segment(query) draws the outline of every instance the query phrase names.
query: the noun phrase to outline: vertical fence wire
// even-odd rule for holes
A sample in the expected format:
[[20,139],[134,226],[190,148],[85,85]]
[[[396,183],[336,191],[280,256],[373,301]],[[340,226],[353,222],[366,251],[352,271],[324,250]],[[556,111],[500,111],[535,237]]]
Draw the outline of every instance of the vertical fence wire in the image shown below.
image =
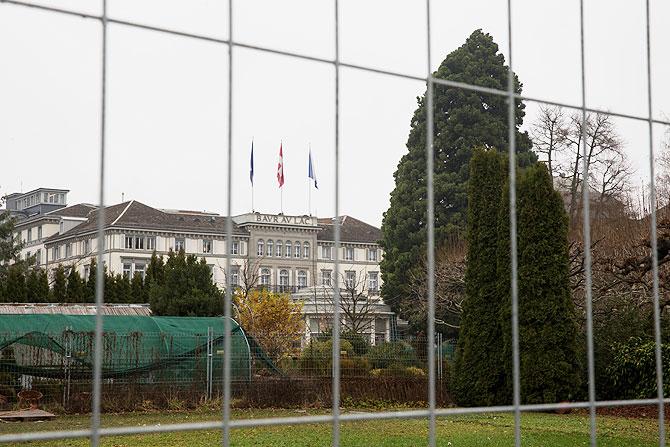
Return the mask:
[[102,337],[103,323],[104,281],[104,264],[103,254],[105,246],[104,241],[105,199],[104,201],[105,173],[106,125],[106,97],[107,53],[107,0],[102,0],[101,35],[101,90],[100,119],[100,149],[99,206],[97,212],[98,223],[97,228],[97,255],[96,288],[95,296],[96,306],[94,352],[91,429],[90,445],[94,447],[99,446],[100,436],[101,379],[102,373],[102,361],[103,341]]
[[339,279],[340,265],[339,259],[340,253],[340,228],[339,187],[340,174],[339,170],[340,142],[339,136],[340,116],[339,90],[340,72],[339,47],[339,0],[334,0],[335,49],[335,58],[334,62],[335,74],[335,152],[334,162],[335,182],[335,195],[334,199],[335,217],[334,229],[335,249],[334,267],[335,273],[333,306],[332,353],[332,443],[334,447],[339,446],[340,436],[340,413],[339,409],[340,401],[340,297]]
[[516,145],[515,82],[512,59],[512,15],[511,0],[508,0],[508,51],[509,55],[508,76],[508,99],[508,131],[509,153],[509,201],[510,209],[509,213],[510,225],[510,251],[511,273],[510,281],[512,307],[511,311],[513,370],[513,395],[514,417],[514,438],[516,447],[521,446],[521,421],[520,398],[520,362],[518,316],[518,252],[517,248],[516,177]]
[[648,113],[649,119],[648,124],[650,179],[650,194],[651,212],[650,221],[651,257],[652,261],[654,321],[656,377],[657,386],[659,433],[659,443],[661,447],[665,446],[666,436],[665,432],[663,375],[661,329],[659,301],[659,277],[657,227],[655,165],[655,158],[653,138],[653,115],[652,92],[651,61],[650,11],[650,0],[646,0],[646,19],[647,87]]
[[433,183],[434,167],[434,159],[433,136],[434,129],[433,114],[433,89],[431,59],[430,4],[430,0],[426,0],[427,73],[426,92],[426,171],[427,193],[427,278],[427,302],[428,306],[427,325],[427,346],[428,378],[429,430],[429,446],[434,447],[436,443],[436,412],[435,349],[435,299],[434,295],[435,289],[435,259],[434,254],[435,250],[434,227],[434,187]]
[[222,434],[222,446],[228,447],[230,442],[230,411],[231,389],[231,316],[232,286],[231,263],[233,239],[232,210],[232,160],[233,152],[232,148],[233,122],[232,116],[233,106],[233,0],[228,0],[228,24],[229,28],[228,45],[228,97],[227,162],[227,200],[226,235],[226,273],[225,277],[226,285],[224,304],[224,348],[223,371]]
[[588,393],[590,424],[590,446],[595,447],[597,443],[595,393],[595,375],[593,329],[592,290],[592,273],[590,207],[590,193],[588,180],[589,176],[589,164],[587,154],[587,146],[586,139],[588,134],[586,108],[586,82],[584,20],[584,0],[580,0],[580,44],[581,66],[581,93],[582,99],[581,120],[582,165],[583,233],[586,306],[587,340],[588,386]]

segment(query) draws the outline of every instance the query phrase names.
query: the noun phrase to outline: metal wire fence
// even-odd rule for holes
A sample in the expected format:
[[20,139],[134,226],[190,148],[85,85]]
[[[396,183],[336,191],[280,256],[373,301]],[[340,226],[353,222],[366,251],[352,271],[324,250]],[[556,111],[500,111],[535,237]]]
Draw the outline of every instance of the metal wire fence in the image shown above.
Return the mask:
[[[168,410],[197,408],[223,398],[223,336],[210,327],[197,334],[131,332],[122,334],[107,330],[103,333],[101,408],[103,412],[114,412],[157,409]],[[22,394],[25,389],[33,391],[41,408],[59,413],[87,413],[91,406],[93,332],[68,329],[58,333],[0,334],[0,410],[15,410],[25,407],[28,403]],[[332,335],[315,336],[300,345],[301,334],[272,334],[273,339],[299,340],[297,344],[272,355],[267,352],[273,346],[256,341],[263,338],[261,333],[252,338],[238,333],[230,358],[232,393],[236,407],[318,407],[331,405],[332,355]],[[425,337],[407,336],[388,340],[375,340],[374,344],[362,336],[345,335],[341,343],[340,361],[343,398],[350,402],[387,402],[408,405],[426,402],[428,364],[426,356],[430,345]],[[447,383],[452,350],[444,349],[450,345],[439,336],[432,344],[438,353],[437,377],[440,402],[448,403]]]
[[[596,409],[600,407],[654,404],[658,406],[658,423],[659,445],[665,445],[664,404],[662,367],[656,211],[652,205],[649,231],[652,257],[656,377],[658,394],[655,399],[597,401],[595,391],[593,325],[589,187],[583,189],[583,227],[585,254],[586,325],[588,380],[588,401],[526,405],[520,402],[517,249],[516,181],[514,157],[510,156],[509,172],[510,248],[512,315],[513,405],[466,408],[437,408],[436,390],[437,376],[435,349],[426,345],[426,356],[428,409],[422,410],[377,412],[373,413],[340,414],[341,379],[344,375],[345,363],[341,356],[339,303],[333,303],[335,309],[330,367],[332,379],[332,411],[330,415],[316,416],[230,420],[232,373],[229,337],[225,338],[222,381],[222,420],[208,422],[173,424],[157,426],[101,428],[100,415],[103,386],[103,341],[101,305],[104,301],[102,251],[99,252],[96,303],[98,309],[94,345],[91,398],[92,406],[91,426],[87,429],[0,435],[1,442],[89,437],[93,446],[97,446],[101,436],[208,429],[221,429],[223,446],[230,445],[230,429],[288,424],[332,423],[332,445],[339,445],[339,428],[341,422],[352,421],[409,418],[426,418],[429,428],[427,444],[434,447],[436,440],[436,417],[487,412],[510,412],[514,414],[514,437],[516,447],[521,445],[521,412],[556,409],[581,408],[588,409],[590,416],[590,444],[595,447],[597,440]],[[335,215],[339,215],[340,155],[340,72],[343,67],[389,76],[425,82],[427,87],[426,145],[427,183],[427,278],[428,302],[427,335],[429,340],[435,340],[435,259],[433,167],[433,99],[435,86],[443,86],[505,97],[509,106],[508,121],[510,154],[514,154],[516,145],[514,103],[519,100],[563,107],[581,112],[583,127],[589,111],[648,123],[651,202],[655,204],[653,124],[670,125],[670,121],[655,119],[652,114],[652,102],[650,34],[650,1],[646,0],[646,56],[648,115],[640,115],[596,109],[587,107],[584,40],[584,0],[580,4],[581,104],[571,104],[531,97],[515,93],[513,77],[512,30],[512,0],[507,1],[509,83],[507,90],[502,90],[441,79],[433,76],[430,48],[431,36],[430,0],[426,0],[426,43],[427,63],[425,76],[418,76],[347,63],[340,60],[340,29],[338,0],[334,1],[335,58],[327,59],[234,41],[233,0],[228,1],[229,27],[228,39],[222,39],[107,17],[107,0],[102,0],[102,14],[98,15],[15,0],[0,0],[7,7],[26,7],[98,21],[101,26],[102,66],[100,156],[100,184],[98,244],[102,247],[103,241],[106,125],[107,30],[111,26],[130,27],[222,44],[228,46],[228,89],[227,240],[232,241],[231,199],[233,192],[231,180],[234,88],[233,81],[234,49],[242,48],[331,65],[335,75],[335,133],[333,137],[335,142]],[[334,231],[335,247],[335,271],[339,273],[340,223],[335,219]],[[231,316],[231,287],[227,287],[225,299],[225,316]],[[582,177],[589,178],[589,166],[583,156]],[[226,334],[230,333],[230,320],[226,319]],[[581,147],[585,156],[587,148],[584,140]],[[340,295],[336,283],[335,302]],[[226,266],[230,270],[230,256]]]

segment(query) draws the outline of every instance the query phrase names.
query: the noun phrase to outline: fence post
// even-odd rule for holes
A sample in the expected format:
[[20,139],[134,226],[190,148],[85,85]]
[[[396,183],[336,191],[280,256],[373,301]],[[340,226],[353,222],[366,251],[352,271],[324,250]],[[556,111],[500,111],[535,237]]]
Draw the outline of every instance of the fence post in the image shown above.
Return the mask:
[[64,368],[65,366],[65,386],[63,392],[63,408],[66,409],[70,398],[71,376],[72,339],[71,335],[72,327],[67,325],[63,334],[65,339],[64,341],[65,349]]
[[207,396],[207,400],[211,400],[212,396],[213,389],[213,385],[212,381],[213,377],[213,331],[212,327],[208,327],[207,332],[207,360],[206,358],[207,366],[207,373],[206,371],[207,379],[207,390],[206,394]]

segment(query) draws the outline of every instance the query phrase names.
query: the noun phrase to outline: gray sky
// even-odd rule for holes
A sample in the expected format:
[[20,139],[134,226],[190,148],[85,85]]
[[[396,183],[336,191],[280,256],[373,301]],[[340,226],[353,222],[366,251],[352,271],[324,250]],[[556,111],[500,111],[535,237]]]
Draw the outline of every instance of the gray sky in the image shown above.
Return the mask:
[[[227,46],[113,25],[109,26],[107,203],[120,202],[121,194],[157,207],[225,212],[227,117]],[[70,188],[70,203],[98,201],[100,70],[100,24],[95,21],[57,15],[0,3],[0,139],[1,157],[0,194],[44,186]],[[234,61],[233,172],[234,213],[250,211],[249,154],[252,137],[255,142],[255,208],[264,212],[278,212],[280,199],[275,174],[279,144],[283,140],[285,168],[284,213],[307,213],[307,150],[311,143],[320,189],[312,192],[312,207],[320,216],[333,214],[334,108],[334,67],[237,48]],[[341,68],[341,211],[379,226],[394,185],[393,173],[403,153],[417,96],[425,90],[423,83]],[[641,0],[585,0],[588,106],[646,116],[645,2]],[[580,105],[579,1],[513,0],[514,66],[528,95]],[[425,1],[340,0],[342,61],[423,76],[426,69]],[[239,0],[235,2],[235,40],[327,58],[334,57],[332,1]],[[463,2],[432,0],[432,69],[479,27],[492,34],[507,58],[506,0],[482,0]],[[108,0],[111,17],[227,38],[227,1]],[[655,118],[670,117],[670,53],[669,2],[652,0],[652,81]],[[648,174],[647,123],[617,118],[616,122],[640,181]],[[84,0],[42,1],[50,4],[98,14],[100,5]],[[526,126],[535,118],[537,104],[527,103]],[[657,144],[665,129],[655,125]]]

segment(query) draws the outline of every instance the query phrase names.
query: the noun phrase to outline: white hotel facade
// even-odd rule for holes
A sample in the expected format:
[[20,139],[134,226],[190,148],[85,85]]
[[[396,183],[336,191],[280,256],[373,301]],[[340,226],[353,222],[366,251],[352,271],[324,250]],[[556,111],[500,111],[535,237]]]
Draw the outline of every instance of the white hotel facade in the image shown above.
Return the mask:
[[[247,213],[233,217],[232,265],[231,280],[234,285],[242,287],[264,287],[304,297],[307,289],[316,286],[331,288],[337,280],[342,289],[353,289],[375,301],[377,306],[371,325],[371,335],[385,333],[384,338],[389,338],[393,314],[378,295],[381,284],[379,263],[383,254],[378,244],[380,229],[349,216],[340,216],[340,275],[335,276],[334,218]],[[211,269],[214,281],[222,288],[226,282],[226,217],[212,213],[158,209],[133,200],[106,207],[105,211],[103,256],[105,265],[110,272],[131,276],[138,274],[144,276],[152,254],[164,255],[182,249],[188,254],[203,258]],[[95,206],[88,204],[67,205],[67,190],[41,188],[28,193],[8,195],[7,208],[17,217],[16,234],[24,244],[21,257],[35,256],[37,264],[51,272],[58,266],[75,267],[85,279],[90,273],[91,263],[97,254],[98,213]],[[325,316],[306,314],[308,332],[320,331],[315,321]],[[58,203],[49,203],[55,193]],[[304,310],[312,308],[305,304]]]

